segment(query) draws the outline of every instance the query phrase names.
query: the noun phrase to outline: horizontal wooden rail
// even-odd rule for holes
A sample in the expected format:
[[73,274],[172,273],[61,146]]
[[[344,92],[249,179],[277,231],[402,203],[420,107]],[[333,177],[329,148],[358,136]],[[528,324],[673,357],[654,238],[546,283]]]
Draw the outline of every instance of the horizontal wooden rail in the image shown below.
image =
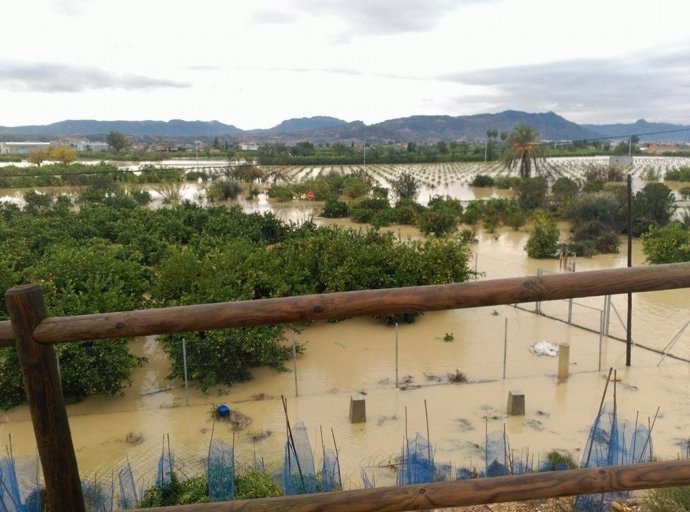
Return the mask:
[[[660,265],[469,282],[439,285],[345,292],[258,300],[230,302],[64,317],[49,317],[42,321],[33,332],[34,339],[41,343],[60,343],[109,338],[138,336],[313,320],[409,312],[417,312],[477,307],[624,293],[652,291],[690,287],[690,262]],[[0,322],[0,346],[12,345],[14,336],[9,322]]]
[[607,492],[688,485],[690,481],[690,461],[675,461],[595,468],[591,468],[435,483],[293,496],[145,509],[149,512],[265,512],[279,510],[285,512],[310,512],[314,511],[345,512],[404,511],[466,506]]

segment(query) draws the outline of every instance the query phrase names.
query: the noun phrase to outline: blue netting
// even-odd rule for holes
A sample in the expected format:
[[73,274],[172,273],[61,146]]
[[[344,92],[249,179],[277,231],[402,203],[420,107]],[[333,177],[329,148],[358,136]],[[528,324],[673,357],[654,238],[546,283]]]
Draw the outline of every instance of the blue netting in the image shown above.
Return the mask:
[[158,461],[156,480],[156,486],[161,487],[170,484],[174,471],[174,458],[170,450],[169,443],[167,451],[165,448],[165,442],[162,451]]
[[448,463],[449,464],[435,464],[435,470],[434,481],[448,481],[452,480],[453,470],[452,465]]
[[85,505],[87,512],[113,512],[114,484],[112,480],[109,485],[95,481],[93,482],[82,482],[81,484]]
[[[615,465],[648,462],[652,460],[652,442],[651,435],[648,429],[642,425],[632,426],[628,423],[619,422],[613,405],[606,403],[593,423],[583,455],[581,467],[599,467]],[[606,494],[584,495],[576,497],[576,509],[582,511],[603,511],[610,510],[612,501],[621,496],[619,492]]]
[[131,466],[128,464],[122,466],[118,471],[119,491],[120,489],[119,501],[119,505],[121,509],[125,510],[138,507],[139,502]]
[[286,495],[290,495],[312,493],[317,491],[315,466],[312,452],[305,425],[301,422],[292,428],[292,439],[288,438],[285,447],[285,458],[283,476],[284,489]]
[[326,450],[325,456],[323,461],[321,475],[321,482],[320,491],[325,492],[337,491],[342,489],[339,471],[338,468],[338,461],[337,456],[333,450]]
[[233,499],[235,478],[234,455],[233,448],[222,442],[223,441],[213,440],[210,447],[207,471],[209,494],[209,500],[213,502],[220,501],[228,501]]
[[372,482],[369,478],[367,473],[362,467],[361,472],[361,474],[364,488],[367,489],[374,488],[374,486]]
[[[3,512],[40,512],[41,508],[39,480],[38,473],[38,463],[34,459],[21,464],[19,468],[14,458],[8,458],[0,459],[0,510]],[[23,500],[23,496],[27,496],[26,501]]]
[[412,440],[408,439],[404,444],[396,479],[398,485],[404,485],[422,483],[429,483],[434,481],[435,471],[432,449],[428,441],[418,433]]
[[630,426],[626,422],[625,429],[626,435],[625,435],[627,450],[625,464],[631,464],[652,462],[653,458],[653,450],[651,434],[648,428],[642,425]]
[[496,431],[488,434],[485,441],[485,476],[488,477],[502,476],[510,474],[508,459],[508,452],[504,433]]
[[14,460],[9,458],[0,460],[0,502],[3,511],[14,512],[23,512],[24,510],[19,487]]
[[458,468],[455,476],[457,481],[458,480],[465,480],[475,478],[477,477],[477,473],[467,468]]

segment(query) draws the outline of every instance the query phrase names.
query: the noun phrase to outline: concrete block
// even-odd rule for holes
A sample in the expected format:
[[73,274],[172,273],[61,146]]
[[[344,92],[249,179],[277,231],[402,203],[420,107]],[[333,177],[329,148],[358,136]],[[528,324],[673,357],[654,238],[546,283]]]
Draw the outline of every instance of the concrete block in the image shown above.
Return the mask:
[[525,398],[524,394],[520,391],[514,390],[510,390],[508,395],[507,414],[510,415],[525,415]]
[[365,399],[363,395],[359,394],[355,395],[352,395],[350,400],[349,417],[351,423],[359,423],[366,422],[366,412]]
[[567,380],[569,375],[569,344],[564,343],[559,345],[558,373],[558,380],[563,381]]

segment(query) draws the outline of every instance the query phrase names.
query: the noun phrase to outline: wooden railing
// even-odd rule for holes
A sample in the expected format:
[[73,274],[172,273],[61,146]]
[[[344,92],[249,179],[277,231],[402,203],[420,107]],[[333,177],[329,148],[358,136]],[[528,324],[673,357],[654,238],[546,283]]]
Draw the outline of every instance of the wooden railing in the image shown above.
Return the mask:
[[[431,286],[361,291],[200,305],[65,317],[47,317],[41,288],[33,284],[11,288],[5,295],[11,321],[0,322],[0,346],[16,346],[21,367],[50,506],[53,511],[84,511],[84,505],[78,470],[52,344],[189,331],[391,313],[443,310],[690,287],[690,263],[674,264],[483,281]],[[690,484],[690,461],[662,463],[511,476],[459,482],[450,482],[221,503],[181,506],[165,509],[190,512],[244,510],[313,510],[402,511],[582,494]]]

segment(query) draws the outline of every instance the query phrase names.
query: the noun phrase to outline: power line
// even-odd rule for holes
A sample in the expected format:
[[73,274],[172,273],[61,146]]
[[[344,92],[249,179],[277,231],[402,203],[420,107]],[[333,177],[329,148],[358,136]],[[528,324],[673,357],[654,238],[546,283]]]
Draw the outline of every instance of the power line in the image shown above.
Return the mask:
[[567,141],[571,143],[582,142],[587,142],[601,140],[624,139],[629,139],[634,136],[641,137],[649,135],[658,135],[662,134],[675,133],[686,132],[690,131],[690,126],[682,128],[650,132],[640,133],[632,133],[624,135],[614,135],[590,138],[582,139],[578,139]]

